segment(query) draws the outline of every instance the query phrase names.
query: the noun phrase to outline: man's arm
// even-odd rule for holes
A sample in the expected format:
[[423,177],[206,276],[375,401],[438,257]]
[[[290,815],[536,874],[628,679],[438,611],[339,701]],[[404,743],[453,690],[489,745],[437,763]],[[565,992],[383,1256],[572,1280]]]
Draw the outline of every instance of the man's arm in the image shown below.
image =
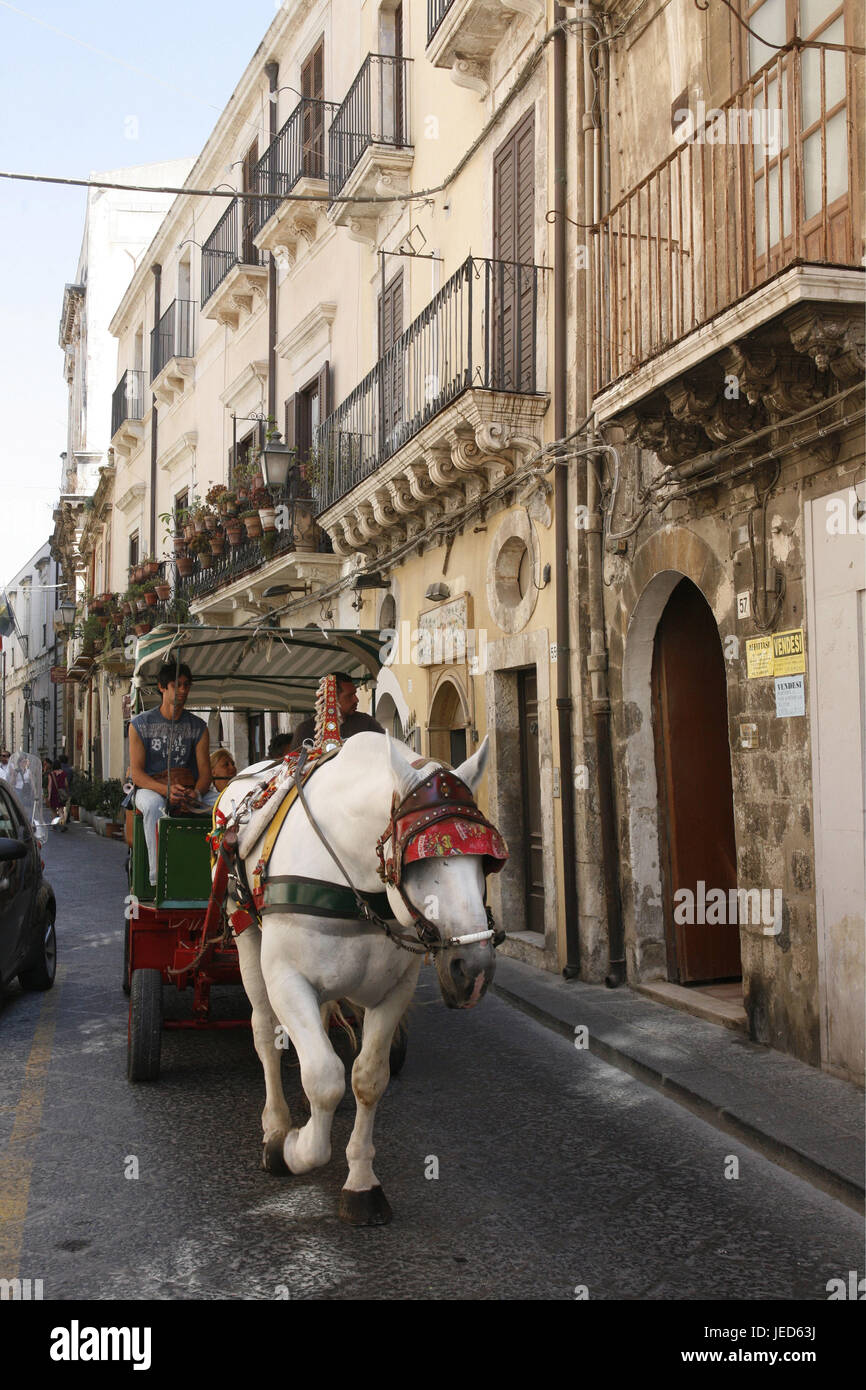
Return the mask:
[[165,785],[146,774],[146,751],[144,743],[134,726],[130,723],[129,732],[129,752],[130,776],[135,786],[139,788],[152,790],[164,795],[166,790]]
[[196,795],[200,797],[206,793],[210,787],[212,779],[209,750],[209,733],[206,726],[196,745],[196,759],[198,775],[195,786]]

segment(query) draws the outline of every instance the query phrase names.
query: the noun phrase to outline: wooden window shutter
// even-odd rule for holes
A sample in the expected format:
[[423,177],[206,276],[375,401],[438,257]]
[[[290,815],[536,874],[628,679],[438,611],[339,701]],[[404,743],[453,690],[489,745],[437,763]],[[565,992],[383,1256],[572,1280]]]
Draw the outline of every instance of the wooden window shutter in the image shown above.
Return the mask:
[[530,110],[494,156],[493,293],[493,357],[496,386],[506,390],[532,390],[534,381],[534,325],[533,274],[530,268],[534,260],[535,186],[534,181],[535,148],[534,111]]
[[300,406],[300,398],[299,393],[295,393],[286,400],[285,415],[285,441],[289,448],[293,449],[297,447],[297,437]]
[[320,424],[324,422],[332,412],[331,401],[331,383],[330,362],[325,362],[318,375],[319,418]]

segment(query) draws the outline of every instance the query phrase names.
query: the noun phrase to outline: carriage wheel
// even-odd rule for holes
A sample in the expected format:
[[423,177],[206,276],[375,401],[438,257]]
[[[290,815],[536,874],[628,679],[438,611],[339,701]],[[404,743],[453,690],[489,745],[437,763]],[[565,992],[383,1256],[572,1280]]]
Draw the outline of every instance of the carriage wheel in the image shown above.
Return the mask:
[[128,1041],[128,1079],[132,1082],[157,1080],[159,1075],[162,1028],[162,972],[156,969],[139,969],[132,973]]
[[124,919],[123,934],[124,941],[123,950],[123,964],[122,987],[124,993],[129,997],[131,986],[131,921]]

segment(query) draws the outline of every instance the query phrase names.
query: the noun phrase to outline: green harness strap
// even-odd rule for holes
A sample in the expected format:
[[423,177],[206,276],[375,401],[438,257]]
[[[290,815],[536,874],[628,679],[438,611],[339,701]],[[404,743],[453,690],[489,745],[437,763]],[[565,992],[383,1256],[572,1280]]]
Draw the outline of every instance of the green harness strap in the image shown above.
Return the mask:
[[[354,920],[359,916],[354,891],[348,887],[300,876],[287,875],[269,878],[262,888],[262,912],[275,911]],[[377,915],[385,919],[394,919],[386,892],[360,892],[361,896]]]

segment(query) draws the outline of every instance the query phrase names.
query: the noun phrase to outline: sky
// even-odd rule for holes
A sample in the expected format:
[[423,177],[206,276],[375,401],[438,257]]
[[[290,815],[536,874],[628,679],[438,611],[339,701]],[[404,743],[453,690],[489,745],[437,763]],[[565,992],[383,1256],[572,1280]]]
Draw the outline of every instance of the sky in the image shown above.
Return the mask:
[[[15,4],[0,0],[0,170],[85,178],[93,171],[197,155],[279,7],[277,0],[195,0],[148,0],[146,6],[94,0],[23,0]],[[64,288],[75,276],[84,223],[85,190],[0,180],[0,584],[5,584],[49,538],[61,474],[60,454],[65,448],[67,395],[58,331]]]

